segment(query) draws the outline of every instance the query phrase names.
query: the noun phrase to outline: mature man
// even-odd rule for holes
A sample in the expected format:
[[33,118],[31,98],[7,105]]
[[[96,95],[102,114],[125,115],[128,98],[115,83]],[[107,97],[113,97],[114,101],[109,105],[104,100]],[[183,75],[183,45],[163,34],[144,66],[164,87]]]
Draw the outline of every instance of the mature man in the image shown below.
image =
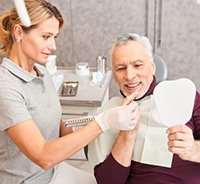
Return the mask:
[[90,144],[88,154],[89,160],[94,167],[94,172],[96,179],[99,184],[155,184],[159,183],[166,184],[172,183],[183,184],[196,184],[200,182],[200,130],[200,95],[197,91],[196,94],[192,117],[185,125],[178,125],[168,128],[162,124],[154,101],[153,92],[156,85],[156,79],[154,75],[156,68],[153,61],[152,48],[148,38],[139,36],[139,35],[130,33],[119,37],[113,42],[111,53],[113,73],[115,80],[119,86],[122,97],[114,97],[103,107],[102,111],[120,105],[124,97],[128,96],[134,92],[136,96],[135,100],[138,104],[142,112],[140,120],[134,130],[126,131],[118,131],[113,129],[106,132],[99,137]]

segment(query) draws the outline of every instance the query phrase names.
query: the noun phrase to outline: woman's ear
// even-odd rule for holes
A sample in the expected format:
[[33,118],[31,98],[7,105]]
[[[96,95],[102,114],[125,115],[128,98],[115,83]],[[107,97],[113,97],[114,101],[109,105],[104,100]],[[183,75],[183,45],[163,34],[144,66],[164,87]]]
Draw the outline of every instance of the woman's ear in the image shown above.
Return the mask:
[[21,26],[17,24],[15,26],[14,24],[13,33],[14,37],[17,42],[20,42],[22,38],[23,30]]

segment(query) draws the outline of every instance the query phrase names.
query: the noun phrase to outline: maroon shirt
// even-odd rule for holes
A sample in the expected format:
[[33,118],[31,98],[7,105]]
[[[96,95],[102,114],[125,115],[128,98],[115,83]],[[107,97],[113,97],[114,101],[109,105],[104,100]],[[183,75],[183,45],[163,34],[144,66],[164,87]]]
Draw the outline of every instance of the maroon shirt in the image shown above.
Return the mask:
[[[94,174],[98,183],[99,184],[200,184],[200,163],[191,162],[189,161],[185,161],[179,158],[178,155],[174,154],[171,168],[162,167],[139,163],[140,162],[131,161],[131,167],[125,167],[120,165],[113,157],[111,153],[104,162],[99,164],[95,166],[94,170]],[[186,125],[192,129],[195,140],[200,140],[200,95],[197,91],[194,106],[192,117]],[[156,85],[155,77],[148,91],[143,98],[153,93],[153,91]]]

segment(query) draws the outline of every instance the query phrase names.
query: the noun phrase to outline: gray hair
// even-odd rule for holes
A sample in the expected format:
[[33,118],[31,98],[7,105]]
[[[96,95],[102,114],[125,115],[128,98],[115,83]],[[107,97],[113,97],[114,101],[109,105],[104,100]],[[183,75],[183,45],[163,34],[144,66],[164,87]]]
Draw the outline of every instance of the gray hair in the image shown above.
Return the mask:
[[145,36],[141,36],[137,34],[130,33],[126,34],[125,34],[116,38],[112,43],[110,51],[110,55],[111,57],[116,46],[121,45],[126,45],[128,41],[135,41],[143,43],[144,47],[145,46],[147,54],[152,62],[153,62],[152,46],[151,45],[149,39]]

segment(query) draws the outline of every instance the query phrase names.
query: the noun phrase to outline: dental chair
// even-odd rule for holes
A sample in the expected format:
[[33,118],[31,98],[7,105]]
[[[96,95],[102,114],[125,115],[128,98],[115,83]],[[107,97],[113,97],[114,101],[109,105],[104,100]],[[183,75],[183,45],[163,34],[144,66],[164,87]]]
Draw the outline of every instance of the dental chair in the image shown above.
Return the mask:
[[155,72],[156,80],[157,84],[160,82],[168,79],[168,68],[166,62],[159,56],[155,54],[153,55],[154,59],[154,62],[156,66],[156,74]]

